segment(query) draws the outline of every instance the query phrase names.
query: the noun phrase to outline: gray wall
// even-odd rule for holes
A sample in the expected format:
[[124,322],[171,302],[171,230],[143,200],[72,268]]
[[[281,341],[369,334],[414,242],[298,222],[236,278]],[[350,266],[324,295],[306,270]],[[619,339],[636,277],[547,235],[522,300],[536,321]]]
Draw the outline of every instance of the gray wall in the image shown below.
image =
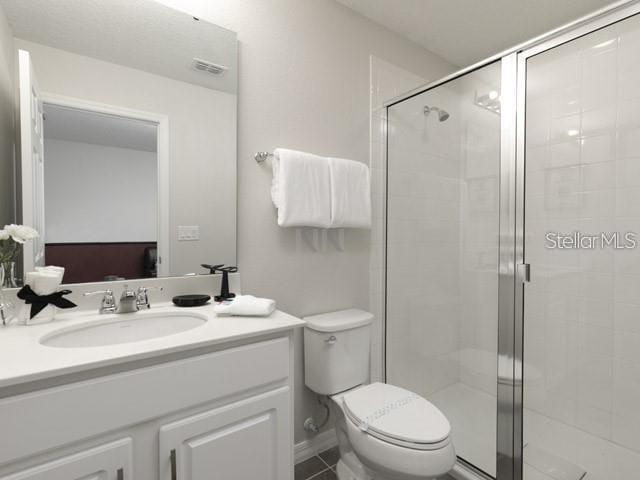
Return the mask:
[[[299,316],[352,307],[368,308],[370,231],[347,231],[344,252],[328,246],[326,252],[315,252],[300,241],[294,229],[284,229],[277,226],[275,211],[270,199],[271,172],[269,166],[258,166],[252,159],[254,152],[273,149],[280,146],[368,161],[370,140],[370,55],[374,54],[427,79],[436,79],[454,68],[438,57],[331,0],[188,0],[161,0],[162,2],[237,32],[240,46],[238,177],[238,255],[244,292],[277,299],[280,309]],[[303,354],[300,331],[296,352],[296,400],[295,433],[296,443],[305,440],[302,421],[317,408],[315,398],[303,383]]]
[[15,129],[14,125],[15,111],[15,95],[14,74],[15,64],[13,36],[4,13],[0,8],[0,228],[6,224],[14,222],[14,149]]
[[46,138],[44,144],[44,170],[46,234],[46,243],[105,242],[152,242],[157,240],[157,156],[155,152]]

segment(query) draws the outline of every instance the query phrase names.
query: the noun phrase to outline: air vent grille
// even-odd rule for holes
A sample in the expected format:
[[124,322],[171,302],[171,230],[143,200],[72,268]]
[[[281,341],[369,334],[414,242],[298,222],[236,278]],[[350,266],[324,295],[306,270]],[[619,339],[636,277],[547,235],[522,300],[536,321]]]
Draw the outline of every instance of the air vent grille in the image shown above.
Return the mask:
[[205,60],[194,58],[192,64],[192,69],[213,75],[219,76],[225,73],[228,69],[228,67],[221,65]]

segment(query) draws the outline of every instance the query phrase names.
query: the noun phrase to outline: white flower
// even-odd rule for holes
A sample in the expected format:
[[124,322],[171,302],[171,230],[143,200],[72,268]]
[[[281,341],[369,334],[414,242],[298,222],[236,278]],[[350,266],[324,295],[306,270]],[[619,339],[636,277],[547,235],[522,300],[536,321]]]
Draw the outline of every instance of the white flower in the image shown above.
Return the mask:
[[28,240],[38,237],[38,232],[34,229],[30,227],[22,225],[11,224],[5,226],[3,231],[7,233],[14,241],[21,244]]
[[0,241],[9,239],[10,237],[10,235],[6,230],[2,229],[0,231]]

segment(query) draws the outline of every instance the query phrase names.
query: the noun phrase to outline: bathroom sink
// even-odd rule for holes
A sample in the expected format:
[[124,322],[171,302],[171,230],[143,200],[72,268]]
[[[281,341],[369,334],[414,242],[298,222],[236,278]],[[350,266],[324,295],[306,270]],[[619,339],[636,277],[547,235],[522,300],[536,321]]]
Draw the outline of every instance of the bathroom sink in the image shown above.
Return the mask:
[[40,339],[40,343],[46,346],[64,348],[79,348],[104,346],[135,342],[173,335],[182,332],[204,325],[208,319],[204,316],[195,314],[174,313],[148,314],[133,313],[122,315],[123,319],[114,318],[104,322],[89,322],[55,331]]

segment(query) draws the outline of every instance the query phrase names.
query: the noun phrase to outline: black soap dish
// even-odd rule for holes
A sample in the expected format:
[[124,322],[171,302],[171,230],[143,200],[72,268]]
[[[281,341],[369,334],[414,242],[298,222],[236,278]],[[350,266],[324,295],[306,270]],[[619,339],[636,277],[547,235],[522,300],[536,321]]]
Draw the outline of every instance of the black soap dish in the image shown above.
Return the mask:
[[193,307],[202,306],[208,303],[211,298],[210,295],[200,294],[191,294],[187,295],[180,295],[173,297],[172,301],[176,306],[183,307]]

